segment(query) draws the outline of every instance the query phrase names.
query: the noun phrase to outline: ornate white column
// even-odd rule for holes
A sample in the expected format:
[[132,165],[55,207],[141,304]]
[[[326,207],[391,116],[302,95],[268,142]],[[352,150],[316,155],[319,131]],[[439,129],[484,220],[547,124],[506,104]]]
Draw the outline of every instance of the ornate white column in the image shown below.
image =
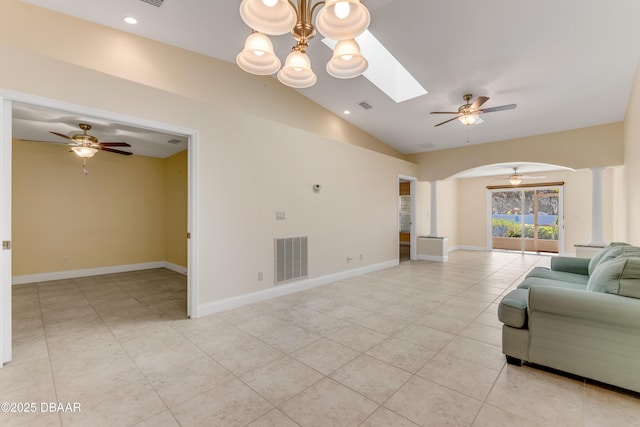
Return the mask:
[[428,237],[438,237],[437,226],[437,181],[430,181],[431,194],[430,197],[430,232]]
[[589,245],[592,246],[604,246],[603,217],[603,190],[602,179],[604,168],[591,168],[592,178],[592,204],[591,227],[591,239]]

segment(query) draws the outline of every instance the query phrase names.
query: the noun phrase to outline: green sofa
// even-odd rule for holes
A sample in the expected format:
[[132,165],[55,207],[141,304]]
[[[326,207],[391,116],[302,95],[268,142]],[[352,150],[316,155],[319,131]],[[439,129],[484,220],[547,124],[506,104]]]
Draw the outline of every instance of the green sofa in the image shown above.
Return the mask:
[[622,243],[614,243],[598,252],[591,260],[558,256],[551,259],[551,268],[535,267],[519,285],[502,299],[498,311],[498,317],[503,324],[502,337],[502,349],[510,364],[520,365],[523,361],[548,367],[634,391],[640,392],[640,248]]

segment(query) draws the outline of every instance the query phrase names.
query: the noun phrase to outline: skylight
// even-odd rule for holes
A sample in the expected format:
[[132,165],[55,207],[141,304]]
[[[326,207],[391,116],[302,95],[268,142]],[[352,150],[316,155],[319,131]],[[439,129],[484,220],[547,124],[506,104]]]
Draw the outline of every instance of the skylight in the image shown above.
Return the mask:
[[[363,34],[357,37],[356,40],[360,46],[362,55],[369,59],[369,68],[362,74],[393,100],[398,103],[424,95],[428,93],[420,84],[375,37],[367,29]],[[332,49],[336,46],[337,41],[325,38],[321,41]]]

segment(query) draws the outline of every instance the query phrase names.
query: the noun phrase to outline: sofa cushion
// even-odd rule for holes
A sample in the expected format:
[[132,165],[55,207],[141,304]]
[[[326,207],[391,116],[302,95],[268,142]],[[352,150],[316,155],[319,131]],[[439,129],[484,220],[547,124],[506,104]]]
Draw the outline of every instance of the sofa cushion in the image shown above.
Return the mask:
[[583,281],[582,283],[571,282],[569,281],[558,280],[550,278],[532,277],[528,277],[523,280],[517,287],[519,289],[528,289],[531,285],[547,286],[565,288],[581,290],[586,290],[587,282],[589,278],[588,276],[581,276]]
[[636,298],[640,298],[640,257],[636,256],[619,256],[615,258],[600,262],[590,277],[587,286],[587,290],[597,292],[603,292]]
[[580,274],[573,273],[561,271],[556,271],[543,267],[536,267],[527,274],[526,279],[531,277],[548,279],[571,282],[573,283],[586,284],[588,280],[588,276]]
[[588,270],[588,274],[591,275],[599,263],[606,260],[606,259],[610,259],[620,255],[622,251],[619,248],[623,246],[630,246],[629,244],[622,242],[613,242],[593,255],[589,263]]
[[517,328],[524,328],[527,324],[527,313],[528,289],[515,289],[506,295],[502,300],[498,308],[498,317],[500,321],[509,326]]

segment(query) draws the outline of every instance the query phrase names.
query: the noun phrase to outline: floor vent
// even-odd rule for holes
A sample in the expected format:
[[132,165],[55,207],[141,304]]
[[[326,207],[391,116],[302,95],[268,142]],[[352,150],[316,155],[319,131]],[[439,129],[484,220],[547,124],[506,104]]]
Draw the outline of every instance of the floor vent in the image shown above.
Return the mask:
[[275,239],[275,284],[278,284],[307,277],[308,273],[307,267],[308,257],[307,247],[308,239],[306,235],[302,237],[278,238]]
[[161,7],[164,1],[165,0],[141,0],[141,1],[157,7]]

